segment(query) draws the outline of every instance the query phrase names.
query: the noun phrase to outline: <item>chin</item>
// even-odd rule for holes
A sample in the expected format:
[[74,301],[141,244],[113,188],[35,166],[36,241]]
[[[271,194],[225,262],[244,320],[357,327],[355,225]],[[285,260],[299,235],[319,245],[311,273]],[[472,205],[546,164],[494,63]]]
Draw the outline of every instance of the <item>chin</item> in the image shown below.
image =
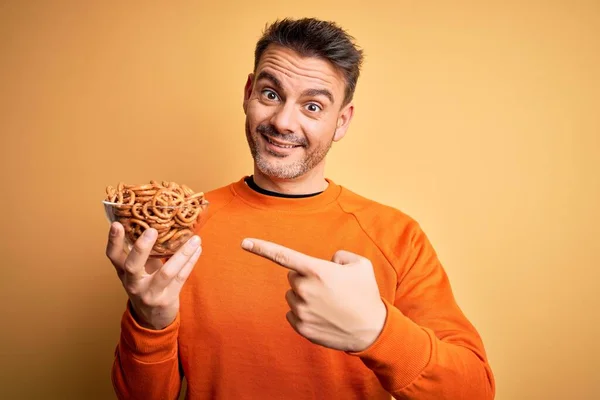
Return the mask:
[[295,179],[303,175],[307,172],[305,166],[300,162],[279,162],[272,160],[265,159],[261,154],[257,154],[254,159],[255,161],[255,165],[260,172],[266,176],[278,179]]

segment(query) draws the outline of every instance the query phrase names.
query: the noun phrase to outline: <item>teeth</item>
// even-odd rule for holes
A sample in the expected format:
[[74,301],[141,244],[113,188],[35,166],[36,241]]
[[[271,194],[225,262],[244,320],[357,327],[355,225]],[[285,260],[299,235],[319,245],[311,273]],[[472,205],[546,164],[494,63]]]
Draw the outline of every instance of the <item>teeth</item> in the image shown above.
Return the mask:
[[281,145],[274,142],[269,138],[267,137],[268,142],[278,147],[283,148],[293,148],[296,146],[292,145]]

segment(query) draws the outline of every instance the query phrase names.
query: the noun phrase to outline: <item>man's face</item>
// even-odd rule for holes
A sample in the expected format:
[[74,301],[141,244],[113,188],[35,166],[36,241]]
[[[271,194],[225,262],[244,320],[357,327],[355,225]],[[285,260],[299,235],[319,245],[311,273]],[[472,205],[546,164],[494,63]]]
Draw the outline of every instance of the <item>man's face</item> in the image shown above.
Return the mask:
[[270,177],[281,179],[294,179],[317,167],[324,168],[324,159],[334,141],[340,140],[344,136],[353,113],[353,104],[342,106],[344,100],[345,82],[343,76],[327,61],[313,57],[302,57],[292,50],[279,46],[270,45],[266,50],[260,60],[255,73],[250,75],[245,88],[244,109],[246,116],[246,135],[255,164],[259,171]]

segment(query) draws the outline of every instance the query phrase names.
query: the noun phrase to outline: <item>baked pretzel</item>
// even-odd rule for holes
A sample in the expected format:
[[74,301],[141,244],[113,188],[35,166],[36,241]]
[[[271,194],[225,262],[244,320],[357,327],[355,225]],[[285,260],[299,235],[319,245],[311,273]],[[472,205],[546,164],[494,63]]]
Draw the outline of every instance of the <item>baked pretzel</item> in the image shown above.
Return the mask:
[[202,191],[197,193],[185,185],[180,185],[174,182],[151,180],[149,184],[133,185],[120,182],[117,187],[107,186],[105,201],[114,205],[115,220],[124,226],[126,238],[133,244],[146,229],[153,228],[157,230],[158,236],[150,256],[163,257],[170,255],[182,244],[192,236],[199,217],[208,203]]

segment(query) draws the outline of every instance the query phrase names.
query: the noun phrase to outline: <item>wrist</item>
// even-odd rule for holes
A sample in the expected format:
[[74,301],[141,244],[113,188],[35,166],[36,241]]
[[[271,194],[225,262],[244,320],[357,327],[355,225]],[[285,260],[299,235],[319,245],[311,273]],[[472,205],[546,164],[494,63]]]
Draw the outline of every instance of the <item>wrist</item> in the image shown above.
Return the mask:
[[135,312],[132,306],[128,305],[121,321],[121,335],[119,343],[120,352],[121,351],[131,355],[136,360],[143,363],[159,363],[173,358],[177,356],[177,339],[179,331],[180,322],[178,318],[165,329],[159,330],[143,326],[134,318]]
[[387,310],[383,302],[380,298],[376,305],[373,309],[368,320],[368,322],[363,330],[359,333],[355,347],[356,348],[350,351],[358,352],[363,351],[370,347],[377,339],[380,335],[384,327],[387,316]]
[[[136,309],[132,302],[129,302],[129,307],[130,313],[136,323],[141,327],[150,330],[158,331],[163,329],[169,326],[173,322],[172,320],[168,321],[165,320],[164,317],[156,321],[151,322],[144,318],[144,313]],[[153,314],[151,311],[149,314]],[[157,314],[161,314],[159,311]]]

